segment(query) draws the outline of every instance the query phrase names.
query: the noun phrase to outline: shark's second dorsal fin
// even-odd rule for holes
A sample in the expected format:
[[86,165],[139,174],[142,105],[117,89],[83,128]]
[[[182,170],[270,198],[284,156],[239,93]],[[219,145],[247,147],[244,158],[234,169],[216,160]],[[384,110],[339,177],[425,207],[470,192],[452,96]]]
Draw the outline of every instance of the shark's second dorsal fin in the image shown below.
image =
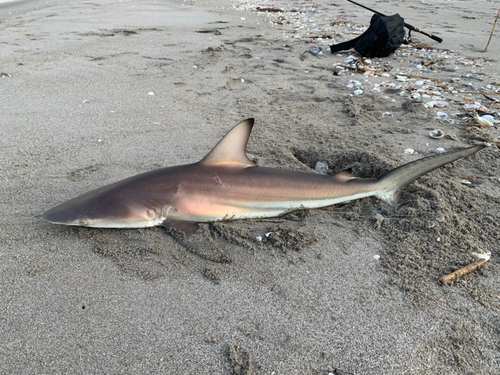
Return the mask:
[[235,163],[250,167],[258,166],[248,158],[246,154],[246,146],[255,120],[252,118],[243,121],[239,123],[230,130],[217,144],[200,162],[204,164]]

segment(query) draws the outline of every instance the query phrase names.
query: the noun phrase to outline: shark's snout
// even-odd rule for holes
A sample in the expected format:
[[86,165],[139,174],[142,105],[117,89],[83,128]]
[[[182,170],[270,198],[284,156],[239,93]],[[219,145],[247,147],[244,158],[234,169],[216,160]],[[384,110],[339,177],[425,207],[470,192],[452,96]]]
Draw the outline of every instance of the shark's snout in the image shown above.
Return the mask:
[[47,221],[54,224],[73,225],[88,226],[88,219],[83,216],[81,212],[75,212],[74,210],[68,209],[67,204],[62,204],[51,209],[42,214],[42,218]]

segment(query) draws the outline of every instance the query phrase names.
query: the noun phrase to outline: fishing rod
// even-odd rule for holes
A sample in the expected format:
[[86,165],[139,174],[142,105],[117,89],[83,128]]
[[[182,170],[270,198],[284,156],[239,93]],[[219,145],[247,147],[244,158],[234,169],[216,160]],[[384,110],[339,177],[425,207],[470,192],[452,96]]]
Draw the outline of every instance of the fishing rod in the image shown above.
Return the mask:
[[[427,33],[407,23],[403,23],[405,24],[403,25],[411,31],[415,31],[425,35],[436,41],[440,43],[443,41],[440,37]],[[383,14],[368,7],[358,3],[352,0],[347,0],[352,3],[368,10],[383,17],[387,16]]]

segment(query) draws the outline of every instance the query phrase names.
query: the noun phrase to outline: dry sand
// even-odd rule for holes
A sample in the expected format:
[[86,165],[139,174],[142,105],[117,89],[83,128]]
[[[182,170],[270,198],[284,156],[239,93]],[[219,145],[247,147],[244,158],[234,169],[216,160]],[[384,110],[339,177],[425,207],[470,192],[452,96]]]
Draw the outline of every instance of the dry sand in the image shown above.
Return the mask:
[[[336,64],[346,65],[349,53],[299,56],[311,45],[324,46],[354,37],[359,25],[367,25],[372,14],[346,2],[295,1],[256,4],[224,1],[46,1],[16,2],[0,6],[0,161],[0,374],[125,373],[226,374],[500,374],[500,306],[498,253],[500,209],[499,127],[479,128],[463,108],[462,99],[467,96],[482,103],[498,118],[499,107],[477,93],[483,87],[494,97],[499,84],[500,30],[494,36],[487,53],[483,53],[499,5],[493,1],[379,1],[369,5],[389,14],[399,11],[409,23],[445,38],[442,45],[414,34],[418,42],[431,45],[431,49],[400,48],[395,55],[368,63],[373,69],[390,71],[387,76],[369,77],[337,69],[340,75],[332,74]],[[147,170],[200,160],[234,123],[248,117],[257,119],[248,150],[261,165],[301,169],[313,168],[317,161],[328,162],[330,174],[351,167],[359,176],[376,176],[394,167],[434,152],[436,148],[453,149],[483,142],[492,144],[473,157],[428,174],[404,190],[398,212],[372,198],[326,209],[301,212],[277,219],[205,225],[187,242],[177,241],[162,228],[138,230],[102,230],[56,226],[45,222],[39,216],[53,206],[89,190]],[[439,277],[475,261],[470,252],[492,252],[493,258],[486,266],[445,287],[437,284]],[[430,97],[413,99],[419,78],[397,80],[396,73],[453,81],[422,81]],[[424,108],[433,95],[450,103],[445,108]],[[438,127],[447,135],[436,141],[427,134]],[[284,12],[258,12],[254,6],[283,8]],[[254,238],[272,232],[264,244]],[[437,111],[445,112],[449,118],[436,119]],[[418,154],[404,155],[405,148],[413,148]],[[364,94],[352,95],[360,87]]]

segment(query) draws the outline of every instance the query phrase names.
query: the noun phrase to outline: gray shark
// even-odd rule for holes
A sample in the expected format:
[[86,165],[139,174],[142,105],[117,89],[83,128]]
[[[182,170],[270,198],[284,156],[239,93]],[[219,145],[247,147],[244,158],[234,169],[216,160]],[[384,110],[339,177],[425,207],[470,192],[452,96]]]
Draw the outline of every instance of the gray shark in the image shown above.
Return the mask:
[[308,172],[259,167],[246,156],[246,147],[254,123],[254,119],[247,119],[234,126],[201,161],[193,164],[168,167],[140,174],[87,193],[51,209],[43,214],[43,218],[51,223],[101,228],[142,228],[162,225],[179,229],[191,234],[196,227],[196,223],[271,217],[276,217],[295,210],[319,208],[366,197],[375,196],[390,203],[394,203],[400,190],[424,174],[461,158],[466,158],[482,149],[483,144],[421,159],[401,166],[377,178],[357,178],[348,169],[333,176]]

